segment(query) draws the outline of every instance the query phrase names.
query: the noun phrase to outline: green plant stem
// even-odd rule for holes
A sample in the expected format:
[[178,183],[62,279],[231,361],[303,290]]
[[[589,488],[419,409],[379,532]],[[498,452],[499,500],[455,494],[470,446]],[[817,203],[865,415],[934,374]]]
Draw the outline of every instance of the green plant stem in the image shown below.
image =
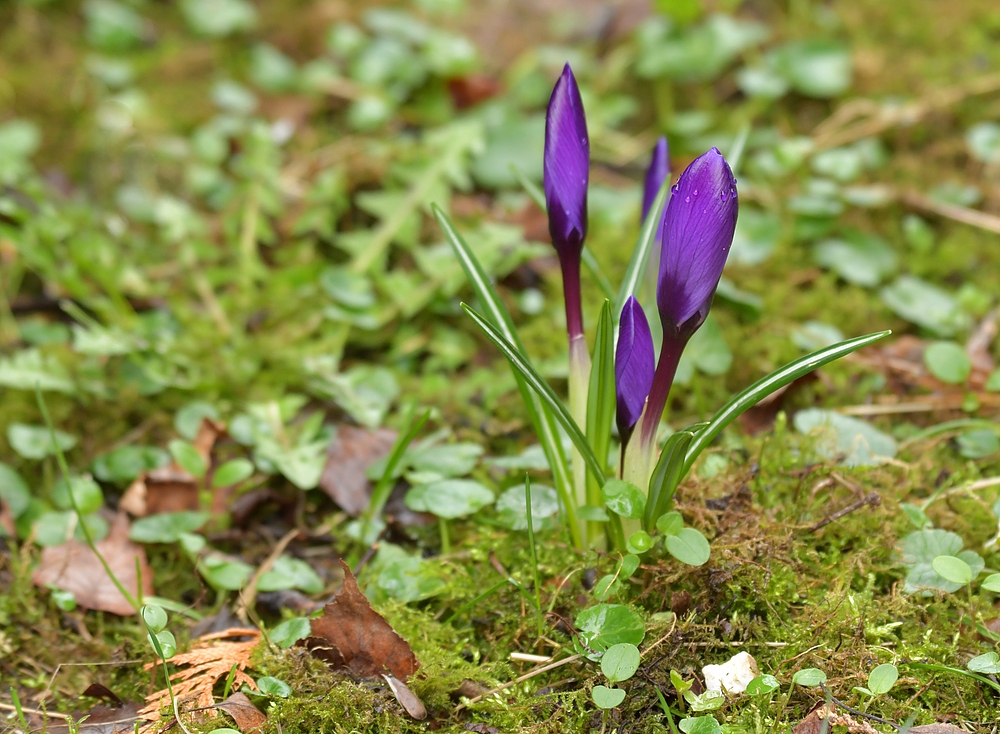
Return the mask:
[[57,462],[68,490],[68,495],[79,526],[87,545],[97,558],[105,572],[121,594],[140,617],[141,608],[135,598],[126,588],[115,575],[107,561],[97,548],[89,528],[84,520],[73,491],[69,469],[63,452],[56,438],[55,429],[40,389],[36,383],[36,400],[44,421],[48,429],[50,438],[55,449]]
[[[587,419],[587,408],[591,361],[588,352],[585,338],[581,334],[570,339],[569,354],[569,399],[571,416],[579,429],[585,427]],[[587,466],[580,451],[574,448],[572,455],[573,485],[578,506],[592,504],[593,497],[589,496],[587,480]],[[585,543],[593,544],[596,539],[589,524],[581,522],[581,532]],[[600,504],[599,494],[595,501]],[[598,538],[601,533],[597,530]]]
[[537,634],[540,639],[543,633],[543,619],[541,607],[541,590],[535,539],[532,510],[530,477],[526,473],[525,478],[526,512],[530,559],[532,565],[534,588],[536,603],[536,618]]

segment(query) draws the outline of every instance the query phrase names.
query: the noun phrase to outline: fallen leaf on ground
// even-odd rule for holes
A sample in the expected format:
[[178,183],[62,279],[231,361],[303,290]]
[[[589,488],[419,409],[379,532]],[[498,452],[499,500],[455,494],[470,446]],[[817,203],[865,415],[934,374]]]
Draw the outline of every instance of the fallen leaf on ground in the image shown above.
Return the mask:
[[[824,720],[829,712],[832,712],[832,703],[828,712],[824,711],[824,706],[821,704],[815,708],[802,720],[792,729],[792,734],[822,734],[824,730]],[[830,726],[826,725],[826,730]]]
[[[119,507],[135,517],[142,517],[167,512],[194,511],[200,509],[198,482],[196,478],[179,466],[175,461],[169,465],[141,473],[126,490],[119,503]],[[209,467],[211,463],[210,454],[217,439],[225,433],[225,425],[205,417],[192,444]],[[226,509],[213,506],[213,511],[220,512]]]
[[226,700],[216,704],[215,708],[223,711],[232,717],[240,731],[244,734],[251,734],[260,730],[267,721],[267,716],[254,706],[248,697],[243,692],[236,692],[229,696]]
[[[40,565],[32,577],[32,582],[39,587],[52,586],[72,593],[81,608],[110,612],[122,616],[134,614],[135,610],[107,574],[100,561],[87,544],[76,540],[71,540],[61,545],[46,547],[42,552]],[[152,572],[142,546],[129,540],[129,523],[127,517],[122,513],[116,516],[105,539],[96,543],[97,550],[107,563],[115,577],[134,597],[138,597],[137,564],[141,570],[144,596],[153,595]]]
[[343,425],[338,428],[336,437],[328,448],[326,464],[319,482],[320,488],[346,512],[353,517],[358,517],[369,506],[371,485],[365,473],[371,464],[388,455],[397,436],[397,432],[389,429],[370,430]]
[[967,731],[953,724],[941,723],[930,724],[912,727],[908,730],[912,734],[969,734]]
[[344,571],[344,583],[325,608],[321,617],[311,621],[312,637],[306,640],[314,655],[328,662],[333,668],[346,670],[356,678],[377,679],[387,671],[403,682],[418,669],[419,664],[408,643],[396,633],[384,618],[373,610],[346,563],[340,561]]
[[386,681],[397,700],[407,713],[413,718],[417,720],[424,720],[427,715],[426,708],[417,696],[401,681],[390,675],[382,675],[383,679]]
[[859,721],[846,714],[841,715],[834,712],[832,705],[828,711],[824,711],[825,706],[821,704],[806,716],[793,730],[792,734],[825,734],[834,726],[846,727],[850,734],[879,734],[879,732],[866,721]]
[[[140,704],[136,703],[127,703],[119,707],[114,707],[99,705],[88,711],[81,712],[73,715],[73,721],[79,721],[85,717],[84,721],[71,729],[66,721],[54,722],[50,719],[39,723],[44,725],[44,730],[50,734],[66,734],[71,731],[80,734],[131,734],[134,730],[135,722],[139,720],[138,712]],[[35,723],[29,719],[29,724]]]
[[[174,655],[168,662],[176,666],[187,666],[171,675],[173,690],[179,706],[199,708],[208,708],[214,705],[213,688],[217,681],[227,677],[235,666],[232,688],[237,689],[244,683],[252,690],[258,690],[255,681],[244,672],[250,661],[250,656],[260,637],[260,630],[252,628],[235,628],[197,638],[190,651]],[[140,712],[141,717],[150,721],[158,720],[160,709],[170,701],[170,692],[165,688],[146,697],[146,705]],[[156,663],[144,665],[147,670],[152,669]]]

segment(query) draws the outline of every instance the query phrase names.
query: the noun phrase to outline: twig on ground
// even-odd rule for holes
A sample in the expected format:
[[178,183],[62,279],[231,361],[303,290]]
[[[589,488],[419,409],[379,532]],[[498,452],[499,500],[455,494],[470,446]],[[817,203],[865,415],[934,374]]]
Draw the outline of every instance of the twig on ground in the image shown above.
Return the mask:
[[873,490],[860,499],[826,517],[814,526],[810,528],[810,532],[815,532],[825,526],[866,505],[873,507],[878,507],[881,503],[881,496]]
[[67,720],[72,718],[70,715],[25,707],[24,706],[18,707],[11,704],[0,703],[0,710],[11,711],[18,711],[29,714],[62,719]]
[[820,687],[833,703],[854,715],[858,716],[884,724],[891,726],[896,729],[900,729],[899,725],[892,721],[873,714],[869,714],[853,708],[845,704],[832,695],[827,689],[824,683],[820,683]]
[[502,691],[513,686],[543,673],[570,663],[582,658],[582,654],[576,654],[567,658],[544,665],[534,669],[523,675],[498,687],[469,699],[469,701],[456,707],[455,712],[457,712],[468,706],[478,702],[486,697]]
[[938,201],[923,194],[913,191],[905,191],[898,194],[901,202],[910,207],[928,212],[994,233],[1000,233],[1000,217],[988,213],[962,206]]
[[240,594],[240,601],[235,612],[236,616],[245,624],[249,623],[248,614],[254,603],[257,593],[257,588],[260,578],[269,570],[291,542],[300,532],[296,527],[286,533],[278,542],[272,551],[251,578],[244,590]]

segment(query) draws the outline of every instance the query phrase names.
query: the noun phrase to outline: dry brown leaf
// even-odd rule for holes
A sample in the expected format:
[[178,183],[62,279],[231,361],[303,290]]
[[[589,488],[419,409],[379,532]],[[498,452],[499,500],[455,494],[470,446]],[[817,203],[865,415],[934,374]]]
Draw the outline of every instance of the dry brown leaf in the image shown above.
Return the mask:
[[404,683],[393,676],[384,674],[382,677],[386,681],[397,700],[406,712],[413,718],[417,720],[424,720],[427,716],[427,712],[423,703],[409,687]]
[[[259,630],[252,628],[235,628],[197,638],[188,652],[176,654],[168,660],[173,665],[185,667],[171,675],[173,691],[179,705],[191,705],[195,708],[208,708],[214,705],[213,688],[217,681],[228,676],[231,670],[236,666],[232,687],[237,690],[244,683],[253,690],[257,689],[255,681],[243,671],[249,666],[251,652],[261,638]],[[146,705],[140,712],[140,717],[154,722],[159,716],[159,710],[170,701],[169,691],[165,688],[146,697]],[[144,667],[151,670],[156,663],[149,663]]]
[[821,734],[823,730],[823,726],[825,715],[833,711],[831,703],[828,713],[824,711],[824,706],[821,704],[815,708],[801,721],[792,729],[792,734]]
[[[61,545],[43,548],[40,565],[31,578],[35,585],[43,587],[50,585],[73,594],[78,605],[86,609],[106,611],[122,616],[134,614],[135,610],[107,574],[98,558],[86,543],[71,540]],[[125,513],[119,513],[112,523],[107,538],[96,543],[97,550],[107,563],[115,577],[134,597],[138,597],[137,562],[141,570],[144,596],[154,595],[152,571],[147,561],[143,547],[129,540],[129,522]]]
[[[167,512],[192,511],[199,509],[199,492],[197,479],[174,462],[168,466],[141,473],[126,490],[119,503],[119,507],[135,517],[142,517]],[[226,431],[223,423],[204,418],[192,444],[207,464],[211,464],[210,454],[216,441]]]
[[388,455],[397,436],[397,431],[383,428],[374,431],[343,425],[338,428],[336,439],[329,445],[326,464],[318,485],[346,512],[353,517],[358,517],[369,506],[371,487],[365,473],[371,464]]
[[[50,720],[40,722],[39,730],[44,724],[44,730],[50,734],[66,734],[71,731],[81,734],[131,734],[134,730],[135,723],[138,719],[139,703],[129,703],[114,707],[102,705],[96,706],[88,711],[78,713],[73,715],[73,720],[78,721],[86,717],[84,721],[77,727],[70,729],[67,721],[54,722]],[[29,720],[29,724],[35,723]]]
[[334,669],[346,669],[356,678],[377,679],[387,671],[403,682],[419,668],[419,664],[408,643],[396,633],[384,618],[373,610],[346,563],[340,561],[344,571],[344,582],[330,603],[326,605],[322,616],[311,621],[312,637],[306,642],[315,655],[327,661]]
[[232,717],[240,731],[244,734],[251,734],[259,731],[267,721],[267,716],[254,706],[248,697],[243,692],[236,692],[229,696],[226,700],[216,704],[215,708],[223,711]]

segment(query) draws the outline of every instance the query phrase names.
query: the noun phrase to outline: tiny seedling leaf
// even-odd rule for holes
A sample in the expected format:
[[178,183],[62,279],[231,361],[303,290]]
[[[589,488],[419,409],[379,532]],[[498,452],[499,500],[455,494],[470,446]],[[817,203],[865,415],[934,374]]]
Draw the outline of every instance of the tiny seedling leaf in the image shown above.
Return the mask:
[[611,709],[616,707],[621,704],[624,699],[626,694],[624,690],[615,688],[611,688],[601,685],[596,685],[592,690],[592,697],[596,705],[602,709]]
[[610,682],[619,682],[627,680],[633,676],[637,670],[641,659],[640,653],[637,647],[629,643],[618,643],[608,648],[601,660],[601,671]]

